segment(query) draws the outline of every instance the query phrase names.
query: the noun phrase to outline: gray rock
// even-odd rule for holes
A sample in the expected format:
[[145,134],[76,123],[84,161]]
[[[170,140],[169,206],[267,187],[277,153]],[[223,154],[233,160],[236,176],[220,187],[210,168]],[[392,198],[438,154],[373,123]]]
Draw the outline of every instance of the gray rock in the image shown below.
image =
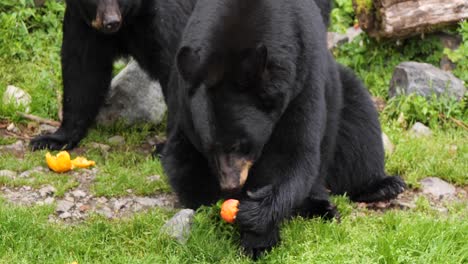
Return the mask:
[[386,153],[391,154],[393,154],[395,147],[389,138],[385,133],[382,133],[382,137],[384,148]]
[[443,71],[429,64],[414,62],[404,62],[396,67],[390,85],[389,95],[392,97],[402,94],[410,94],[414,93],[429,98],[434,94],[438,96],[445,95],[456,98],[458,100],[462,99],[466,90],[462,81],[449,72]]
[[17,177],[17,173],[15,171],[7,170],[0,170],[0,177],[4,177],[12,179],[15,179]]
[[168,221],[165,224],[161,229],[161,232],[170,236],[176,239],[179,243],[184,244],[187,242],[190,235],[193,220],[195,212],[190,209],[183,209],[175,215]]
[[19,178],[29,178],[32,174],[37,173],[41,173],[46,171],[45,168],[44,168],[40,166],[36,167],[35,167],[29,170],[22,172],[19,176]]
[[64,200],[60,200],[57,205],[56,212],[59,213],[67,212],[74,207],[74,203],[69,201]]
[[6,127],[7,131],[17,133],[21,131],[16,127],[14,123],[10,123],[7,127],[7,129]]
[[39,193],[41,197],[44,197],[53,196],[54,193],[56,193],[57,189],[50,185],[48,185],[44,187],[39,190]]
[[94,142],[95,143],[91,143],[90,146],[91,148],[100,149],[102,151],[107,152],[109,151],[111,147],[108,145],[103,144]]
[[143,197],[139,197],[135,199],[135,201],[143,206],[148,207],[152,207],[159,206],[161,204],[159,200],[154,198]]
[[419,122],[416,122],[411,129],[410,132],[413,136],[418,138],[421,137],[428,137],[432,135],[432,131],[426,126],[423,124]]
[[450,197],[452,197],[456,195],[456,188],[452,185],[444,181],[439,178],[434,177],[430,177],[424,179],[420,181],[421,187],[423,193],[432,195],[439,198]]
[[147,181],[151,182],[155,182],[161,180],[161,176],[159,175],[155,175],[147,177]]
[[21,106],[25,108],[25,112],[29,112],[30,111],[30,107],[29,106],[32,100],[30,95],[28,93],[21,89],[17,87],[10,85],[8,85],[6,90],[3,96],[3,103],[6,104],[12,104],[16,106],[17,107]]
[[116,136],[109,138],[108,141],[109,144],[117,146],[122,145],[126,144],[125,143],[125,138],[121,136]]
[[122,200],[117,200],[113,202],[112,207],[114,211],[119,211],[126,206],[127,202],[128,201]]
[[105,217],[110,219],[113,218],[113,213],[111,209],[105,206],[106,207],[102,207],[95,212]]
[[71,194],[74,198],[78,199],[82,199],[82,198],[86,197],[87,193],[82,190],[76,190],[71,193]]
[[0,151],[3,151],[16,153],[20,153],[24,151],[24,145],[23,141],[19,140],[13,144],[2,146],[0,146]]
[[44,200],[44,204],[48,205],[52,204],[55,200],[55,198],[53,197],[48,197]]
[[39,129],[39,134],[50,134],[54,133],[58,129],[57,127],[46,124],[40,124]]
[[72,214],[68,212],[64,212],[60,214],[59,217],[60,219],[64,220],[68,219],[72,217]]
[[118,120],[123,120],[128,124],[132,124],[142,122],[155,124],[159,124],[162,120],[167,109],[164,100],[161,88],[158,82],[150,78],[140,67],[135,61],[131,61],[112,81],[110,92],[105,105],[101,110],[97,118],[97,122],[103,124],[111,124]]

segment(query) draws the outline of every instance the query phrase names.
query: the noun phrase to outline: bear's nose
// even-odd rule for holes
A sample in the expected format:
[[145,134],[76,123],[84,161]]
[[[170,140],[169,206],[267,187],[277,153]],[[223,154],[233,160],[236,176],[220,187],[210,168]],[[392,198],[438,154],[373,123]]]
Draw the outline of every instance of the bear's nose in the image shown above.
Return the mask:
[[107,32],[112,33],[117,32],[120,28],[121,24],[121,20],[117,17],[108,20],[103,23],[104,29]]

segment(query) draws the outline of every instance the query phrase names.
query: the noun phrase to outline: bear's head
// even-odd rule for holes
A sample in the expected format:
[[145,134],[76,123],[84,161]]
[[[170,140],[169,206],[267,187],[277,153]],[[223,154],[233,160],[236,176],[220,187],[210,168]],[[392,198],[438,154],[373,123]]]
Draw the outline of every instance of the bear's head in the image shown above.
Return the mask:
[[66,5],[76,5],[79,9],[82,15],[88,24],[97,30],[107,34],[117,33],[121,27],[124,20],[127,16],[141,5],[141,0],[68,0]]
[[182,90],[187,113],[192,123],[188,133],[194,144],[209,162],[211,169],[216,175],[223,191],[234,192],[240,191],[247,180],[249,170],[261,156],[263,148],[268,141],[279,118],[285,107],[285,93],[275,89],[268,88],[268,82],[270,78],[268,68],[268,49],[262,43],[254,48],[250,48],[228,54],[212,53],[203,60],[200,50],[185,46],[178,51],[176,64],[180,75],[179,86]]

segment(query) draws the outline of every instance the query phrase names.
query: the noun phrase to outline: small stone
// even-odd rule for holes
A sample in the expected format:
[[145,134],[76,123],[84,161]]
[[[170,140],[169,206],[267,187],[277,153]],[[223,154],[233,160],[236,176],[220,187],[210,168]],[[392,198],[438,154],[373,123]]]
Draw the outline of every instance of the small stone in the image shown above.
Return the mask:
[[60,200],[57,205],[56,212],[60,213],[67,212],[74,207],[74,203],[69,201],[64,200]]
[[133,192],[133,190],[131,189],[127,189],[126,191],[127,193],[132,194]]
[[45,171],[46,170],[42,167],[38,166],[39,167],[36,167],[27,171],[22,172],[19,176],[19,178],[29,178],[32,174],[36,173],[40,173]]
[[456,155],[458,151],[458,149],[457,145],[450,145],[449,148],[448,152],[450,153],[448,154],[455,155]]
[[382,138],[385,151],[388,154],[393,154],[395,147],[389,138],[385,133],[382,133]]
[[82,205],[78,207],[80,212],[86,212],[90,210],[90,206],[88,205]]
[[113,210],[115,211],[119,211],[126,206],[126,202],[122,200],[116,200],[113,204]]
[[58,128],[57,127],[46,124],[41,124],[39,127],[39,134],[50,134],[55,133]]
[[95,212],[110,219],[113,217],[113,214],[111,209],[107,207],[103,207],[98,210]]
[[7,131],[12,132],[16,127],[14,123],[10,123],[7,127],[7,129],[6,127]]
[[430,177],[424,179],[420,181],[422,192],[425,194],[429,194],[440,199],[448,197],[454,197],[456,194],[456,188],[452,185],[446,182],[439,178],[434,177]]
[[97,202],[101,204],[104,204],[108,202],[108,199],[105,197],[99,197],[98,199],[97,197]]
[[103,144],[94,142],[95,143],[91,143],[90,146],[92,148],[98,149],[102,151],[107,152],[109,151],[111,147],[108,145]]
[[160,200],[151,198],[145,197],[138,197],[140,198],[136,198],[136,202],[142,205],[142,206],[149,207],[154,207],[159,205],[159,201]]
[[22,157],[24,154],[25,150],[23,141],[19,140],[13,144],[8,145],[0,146],[0,155],[2,151],[3,152],[6,152],[11,153],[17,156]]
[[10,85],[9,85],[4,93],[3,98],[3,102],[5,105],[12,104],[16,106],[16,107],[21,106],[25,108],[25,112],[29,112],[30,111],[30,107],[29,106],[32,100],[30,95],[28,93],[21,89],[17,87]]
[[423,137],[428,137],[432,135],[432,131],[426,126],[423,124],[419,122],[416,122],[413,126],[410,131],[414,137],[418,138]]
[[188,209],[183,209],[175,215],[168,221],[165,224],[161,229],[161,232],[166,234],[176,239],[179,243],[184,244],[188,241],[190,234],[195,211]]
[[72,194],[68,193],[67,193],[64,198],[64,200],[70,202],[74,203],[75,201],[74,197],[70,195]]
[[147,181],[152,182],[158,181],[162,178],[161,177],[160,175],[155,175],[147,177]]
[[54,203],[55,200],[54,197],[48,197],[44,200],[44,204],[49,205],[53,203]]
[[8,170],[0,170],[0,177],[7,177],[5,178],[15,179],[17,175],[18,174],[14,171]]
[[68,219],[72,217],[71,213],[67,212],[63,212],[65,213],[61,213],[59,216],[60,219],[64,220]]
[[24,191],[31,191],[32,189],[32,187],[28,186],[23,186],[21,189]]
[[109,137],[108,142],[109,144],[118,146],[126,144],[125,143],[125,138],[121,136],[115,136],[110,138]]
[[80,199],[86,197],[87,194],[84,191],[80,190],[76,190],[71,193],[73,197],[74,196],[76,199]]
[[39,193],[41,197],[44,197],[53,196],[54,192],[55,194],[57,190],[52,186],[48,185],[44,187],[39,190]]
[[143,210],[143,206],[139,203],[137,203],[135,202],[132,206],[132,210],[133,212],[137,212]]

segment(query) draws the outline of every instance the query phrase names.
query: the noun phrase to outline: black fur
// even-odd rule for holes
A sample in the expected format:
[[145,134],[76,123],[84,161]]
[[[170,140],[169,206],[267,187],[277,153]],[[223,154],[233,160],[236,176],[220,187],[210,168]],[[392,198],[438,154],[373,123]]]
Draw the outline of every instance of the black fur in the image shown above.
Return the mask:
[[[327,218],[339,218],[336,207],[330,203],[327,188],[338,194],[347,193],[355,201],[374,201],[394,198],[405,185],[399,177],[387,177],[384,171],[384,159],[380,128],[376,112],[365,88],[350,71],[338,65],[327,50],[325,25],[316,4],[310,0],[216,0],[199,0],[185,30],[167,92],[168,109],[168,140],[164,149],[163,164],[171,184],[183,204],[193,208],[212,203],[223,197],[240,198],[240,206],[236,221],[241,233],[241,244],[247,253],[255,258],[279,242],[279,227],[282,220],[298,214],[305,216],[321,215]],[[245,185],[241,180],[243,170],[252,162]]]
[[[113,62],[120,56],[132,56],[154,79],[158,79],[165,91],[169,77],[170,71],[181,33],[192,10],[195,0],[173,0],[169,1],[153,0],[67,0],[63,29],[62,62],[62,71],[64,87],[63,102],[63,122],[56,133],[35,138],[31,142],[32,149],[70,149],[76,146],[85,135],[88,129],[93,122],[107,94],[111,78]],[[105,26],[106,18],[112,22],[116,20],[121,23],[106,30]]]

